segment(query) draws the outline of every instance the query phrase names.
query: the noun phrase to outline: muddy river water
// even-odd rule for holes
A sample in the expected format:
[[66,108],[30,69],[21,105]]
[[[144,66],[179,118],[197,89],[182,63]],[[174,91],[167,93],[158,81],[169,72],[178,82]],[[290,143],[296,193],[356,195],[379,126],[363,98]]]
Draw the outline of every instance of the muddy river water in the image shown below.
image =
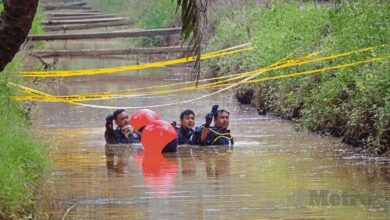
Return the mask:
[[[153,109],[166,121],[177,121],[181,110],[192,109],[196,112],[196,125],[200,126],[214,103],[231,112],[230,128],[235,139],[234,147],[212,147],[180,146],[177,153],[151,159],[143,156],[141,146],[118,146],[113,157],[106,157],[105,151],[104,130],[105,116],[113,110],[75,106],[61,103],[39,103],[33,116],[34,133],[54,143],[50,149],[53,163],[53,178],[55,182],[56,198],[59,205],[52,211],[53,219],[60,219],[67,209],[66,219],[275,219],[387,219],[390,213],[390,180],[389,161],[384,158],[368,157],[348,146],[341,145],[340,140],[304,132],[296,132],[291,122],[268,116],[259,116],[255,108],[238,104],[231,90],[196,102]],[[72,94],[142,87],[189,80],[189,70],[183,67],[173,67],[98,76],[78,77],[42,81],[38,84],[42,90],[56,94]],[[163,96],[153,96],[89,102],[100,105],[140,107],[160,103],[167,103],[194,98],[213,91],[204,90],[192,92],[167,94]],[[60,59],[56,69],[82,69],[130,65],[136,62],[134,56],[124,60],[112,59]],[[84,48],[101,48],[114,47],[116,42],[102,41],[83,43]],[[80,42],[68,42],[67,47],[79,48]],[[57,46],[49,43],[48,48]],[[136,110],[131,108],[129,115]]]

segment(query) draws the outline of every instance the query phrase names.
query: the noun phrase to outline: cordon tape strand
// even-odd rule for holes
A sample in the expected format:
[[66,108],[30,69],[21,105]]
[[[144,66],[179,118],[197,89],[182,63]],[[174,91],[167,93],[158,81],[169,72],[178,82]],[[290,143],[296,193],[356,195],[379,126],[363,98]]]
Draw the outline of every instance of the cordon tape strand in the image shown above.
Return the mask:
[[[226,78],[225,80],[204,84],[197,86],[192,86],[175,89],[128,94],[119,94],[117,93],[141,90],[148,88],[161,88],[171,86],[184,85],[189,83],[193,83],[193,81],[173,84],[169,84],[149,87],[115,91],[111,92],[85,94],[81,95],[59,96],[55,96],[32,89],[24,86],[13,84],[11,85],[17,86],[22,91],[32,96],[15,96],[14,99],[19,100],[23,100],[47,102],[62,102],[75,105],[95,108],[112,109],[122,108],[127,109],[152,108],[176,105],[196,101],[227,90],[242,84],[253,83],[305,75],[313,74],[325,71],[340,69],[366,63],[377,62],[388,60],[390,56],[377,57],[375,58],[349,63],[296,73],[285,74],[274,76],[256,79],[260,74],[273,70],[322,61],[333,59],[366,51],[372,50],[376,47],[369,47],[362,49],[310,60],[307,60],[322,53],[318,52],[297,58],[289,60],[285,58],[267,67],[263,68],[257,70],[239,74],[202,80],[203,81],[207,81]],[[81,101],[99,100],[106,99],[131,97],[157,95],[186,91],[210,88],[218,88],[221,87],[226,87],[215,92],[192,99],[171,103],[134,107],[136,106],[128,107],[107,106],[79,103]],[[246,77],[246,78],[238,82],[230,83],[230,81],[240,79]]]

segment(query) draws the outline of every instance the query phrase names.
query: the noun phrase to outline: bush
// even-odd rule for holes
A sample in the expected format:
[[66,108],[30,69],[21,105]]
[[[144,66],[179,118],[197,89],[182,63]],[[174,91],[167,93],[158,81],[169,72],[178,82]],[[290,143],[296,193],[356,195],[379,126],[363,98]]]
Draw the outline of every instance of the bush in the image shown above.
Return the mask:
[[0,137],[1,141],[0,146],[0,212],[9,215],[11,214],[19,216],[24,216],[34,211],[34,207],[36,202],[36,191],[40,186],[43,177],[48,167],[48,161],[49,157],[45,147],[39,142],[34,140],[29,131],[28,124],[29,123],[27,114],[19,104],[8,97],[16,93],[15,88],[6,83],[11,81],[15,83],[16,79],[15,75],[20,59],[16,58],[12,63],[7,66],[0,76]]
[[[209,51],[214,51],[238,45],[247,43],[251,41],[253,28],[252,24],[258,17],[260,13],[259,8],[253,7],[250,4],[236,10],[229,7],[222,10],[218,10],[211,14],[209,18],[209,31],[208,31],[210,39],[205,50]],[[250,61],[254,59],[255,54],[251,52],[244,53],[240,53],[232,55],[226,57],[216,58],[205,62],[206,64],[208,74],[216,77],[217,76],[232,74],[249,70],[257,67],[254,62]]]
[[[22,218],[32,213],[37,214],[36,206],[45,202],[37,200],[43,196],[36,192],[41,189],[44,177],[47,173],[49,165],[49,157],[46,146],[40,142],[35,140],[30,133],[28,125],[30,124],[28,110],[17,102],[10,99],[10,96],[17,94],[16,88],[9,85],[8,82],[18,82],[17,73],[22,59],[17,55],[11,63],[0,74],[0,141],[0,189],[0,218]],[[40,8],[32,25],[31,33],[37,34],[42,32],[42,28],[40,24],[43,14]],[[1,3],[0,12],[4,8]]]
[[[267,8],[260,6],[222,12],[232,15],[217,24],[215,34],[210,41],[217,47],[225,47],[227,42],[238,43],[236,39],[245,39],[245,24],[251,24],[252,45],[256,48],[255,52],[250,54],[233,56],[214,61],[208,63],[210,69],[219,70],[218,75],[236,73],[241,69],[253,69],[266,66],[290,55],[294,57],[318,51],[324,51],[323,55],[337,54],[348,51],[389,43],[390,35],[390,3],[386,1],[343,1],[336,5],[315,5],[311,3],[300,5],[293,3],[278,3]],[[364,146],[376,153],[382,153],[389,150],[390,135],[389,114],[390,81],[389,76],[390,65],[388,60],[382,62],[366,64],[321,74],[291,78],[260,83],[255,89],[247,84],[239,89],[256,90],[257,94],[258,105],[269,110],[285,118],[294,119],[303,127],[316,132],[338,136],[342,136],[344,141],[355,146]],[[331,66],[388,55],[389,47],[383,46],[371,51],[355,54],[351,56],[313,64],[288,68],[267,73],[261,76],[291,73]],[[242,14],[245,19],[237,19]]]
[[[176,4],[170,0],[164,0],[156,1],[148,0],[142,1],[130,0],[119,0],[114,3],[104,0],[93,0],[92,2],[96,7],[105,12],[118,14],[126,17],[135,22],[134,23],[133,27],[140,28],[150,29],[157,28],[165,28],[175,26],[177,19],[176,12]],[[166,44],[168,37],[159,37],[144,38],[135,40],[135,45],[144,47],[149,46],[162,46]]]

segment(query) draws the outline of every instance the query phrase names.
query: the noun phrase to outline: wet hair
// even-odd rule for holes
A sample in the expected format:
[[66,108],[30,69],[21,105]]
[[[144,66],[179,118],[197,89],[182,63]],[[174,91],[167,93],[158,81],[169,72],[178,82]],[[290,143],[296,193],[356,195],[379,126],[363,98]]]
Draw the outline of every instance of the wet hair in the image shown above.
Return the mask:
[[224,109],[219,109],[221,110],[217,110],[217,111],[214,115],[214,119],[216,120],[219,114],[226,113],[229,115],[230,113]]
[[192,110],[186,109],[188,110],[184,110],[180,115],[180,117],[181,121],[184,117],[184,116],[188,115],[192,115],[190,114],[194,115],[195,118],[195,114]]
[[114,111],[113,116],[113,117],[115,121],[120,113],[121,115],[121,113],[126,111],[123,109],[118,109]]

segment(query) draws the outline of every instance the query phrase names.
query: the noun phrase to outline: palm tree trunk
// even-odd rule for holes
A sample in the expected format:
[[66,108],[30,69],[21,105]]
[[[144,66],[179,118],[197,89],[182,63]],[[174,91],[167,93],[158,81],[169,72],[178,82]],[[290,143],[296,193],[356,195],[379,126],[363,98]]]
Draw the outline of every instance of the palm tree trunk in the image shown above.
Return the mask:
[[0,73],[10,61],[11,62],[16,53],[18,52],[20,47],[24,42],[27,36],[32,24],[37,8],[39,0],[3,0],[4,10],[0,18]]

